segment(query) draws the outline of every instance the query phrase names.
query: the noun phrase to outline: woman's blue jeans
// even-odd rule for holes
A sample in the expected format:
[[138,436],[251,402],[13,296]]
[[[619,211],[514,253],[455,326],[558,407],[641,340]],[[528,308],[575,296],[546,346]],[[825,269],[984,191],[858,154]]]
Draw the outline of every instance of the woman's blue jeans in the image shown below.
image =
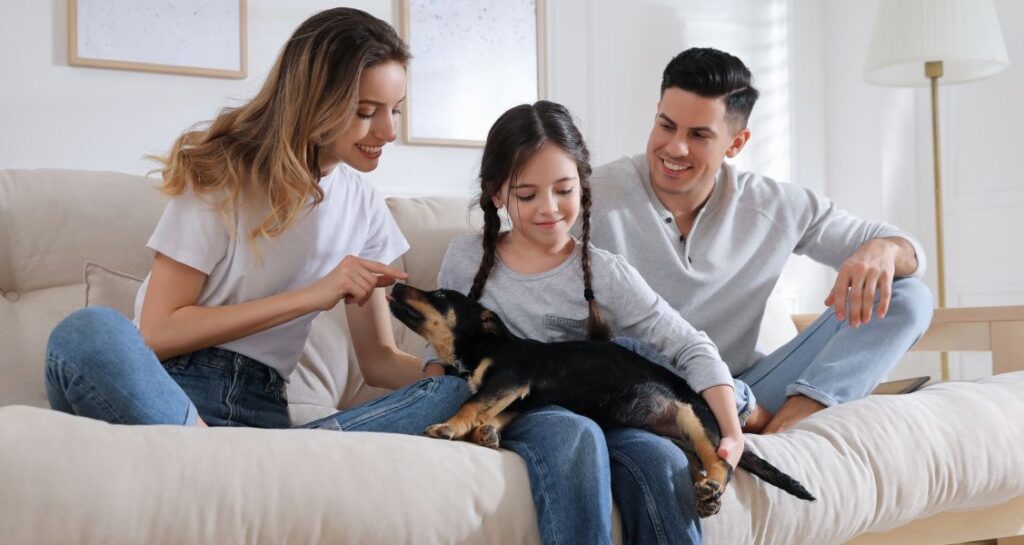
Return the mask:
[[[198,414],[210,425],[281,428],[289,426],[283,382],[275,371],[239,354],[215,348],[199,351],[160,362],[129,321],[112,309],[92,307],[73,312],[52,331],[47,351],[46,386],[51,406],[57,410],[120,424],[194,424]],[[668,440],[640,430],[624,429],[604,433],[593,421],[556,406],[524,413],[503,431],[503,446],[519,454],[526,462],[544,544],[606,544],[611,542],[612,492],[618,502],[628,543],[698,543],[700,532],[685,457]],[[455,377],[428,378],[373,401],[302,426],[310,428],[421,434],[427,426],[450,418],[471,394],[465,381]]]
[[[48,398],[53,409],[119,424],[195,424],[197,415],[211,426],[244,426],[266,428],[286,428],[290,426],[284,382],[275,370],[240,354],[217,348],[210,348],[161,361],[144,342],[134,325],[113,309],[91,307],[76,311],[59,323],[51,334],[47,348],[46,385]],[[443,421],[453,415],[470,394],[465,381],[452,377],[438,377],[422,380],[382,398],[330,417],[335,425],[319,427],[419,434],[429,425]]]

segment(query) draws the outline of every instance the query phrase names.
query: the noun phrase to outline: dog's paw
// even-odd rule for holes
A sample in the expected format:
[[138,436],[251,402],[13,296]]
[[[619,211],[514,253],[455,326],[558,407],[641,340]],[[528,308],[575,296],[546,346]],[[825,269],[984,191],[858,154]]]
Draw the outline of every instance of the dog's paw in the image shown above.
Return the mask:
[[721,500],[716,498],[711,500],[697,500],[697,512],[700,518],[706,518],[718,513],[721,507]]
[[455,436],[455,429],[451,424],[445,423],[441,423],[427,427],[424,433],[431,437],[442,439],[452,440]]
[[694,485],[695,494],[699,502],[706,501],[718,501],[724,492],[724,486],[716,480],[709,478],[705,478],[696,482]]
[[498,430],[495,426],[484,424],[473,429],[470,435],[470,441],[482,446],[495,449],[499,448],[500,444],[500,438]]

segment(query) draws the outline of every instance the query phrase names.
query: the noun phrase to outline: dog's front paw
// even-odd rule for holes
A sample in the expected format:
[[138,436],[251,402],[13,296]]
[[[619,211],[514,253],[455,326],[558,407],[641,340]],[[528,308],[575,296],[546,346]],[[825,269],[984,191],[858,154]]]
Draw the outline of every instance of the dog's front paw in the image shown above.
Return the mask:
[[482,446],[495,449],[499,448],[500,444],[500,436],[498,430],[495,426],[486,424],[474,428],[470,434],[470,441]]
[[718,513],[721,507],[721,499],[715,499],[711,500],[697,500],[697,512],[700,518],[706,518]]
[[453,426],[447,422],[433,425],[426,428],[424,432],[427,435],[435,438],[451,440],[455,438],[455,430]]

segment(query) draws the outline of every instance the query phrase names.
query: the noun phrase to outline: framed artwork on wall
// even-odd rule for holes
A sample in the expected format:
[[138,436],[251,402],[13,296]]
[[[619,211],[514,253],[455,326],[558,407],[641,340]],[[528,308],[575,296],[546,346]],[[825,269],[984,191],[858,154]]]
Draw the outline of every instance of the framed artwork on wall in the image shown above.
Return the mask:
[[68,39],[69,65],[241,79],[247,76],[246,23],[246,0],[68,0]]
[[515,105],[534,102],[545,97],[545,51],[544,0],[401,0],[401,34],[414,55],[409,67],[408,92],[403,119],[404,142],[412,144],[482,147],[489,128],[502,112]]

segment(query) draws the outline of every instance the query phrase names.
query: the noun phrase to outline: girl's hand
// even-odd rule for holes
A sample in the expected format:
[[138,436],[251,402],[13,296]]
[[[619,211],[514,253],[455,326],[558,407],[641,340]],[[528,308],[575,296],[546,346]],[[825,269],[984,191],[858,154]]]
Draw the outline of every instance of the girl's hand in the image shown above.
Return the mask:
[[344,298],[346,304],[355,303],[361,306],[370,298],[375,288],[390,286],[397,280],[407,278],[407,274],[399,270],[381,263],[350,255],[344,258],[336,267],[323,278],[307,288],[316,309],[324,311],[332,309]]
[[718,450],[718,455],[725,460],[732,466],[733,470],[737,468],[739,461],[744,449],[744,440],[742,435],[737,437],[727,436],[722,437]]

